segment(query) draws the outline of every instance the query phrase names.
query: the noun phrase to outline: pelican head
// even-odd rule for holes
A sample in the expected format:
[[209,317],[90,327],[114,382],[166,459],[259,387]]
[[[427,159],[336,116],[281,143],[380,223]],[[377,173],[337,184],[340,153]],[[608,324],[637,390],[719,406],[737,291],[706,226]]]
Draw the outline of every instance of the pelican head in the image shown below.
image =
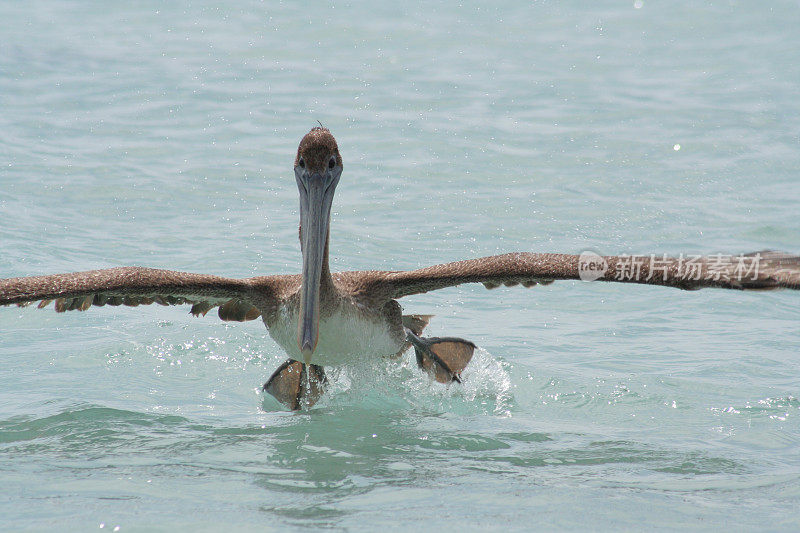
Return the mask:
[[314,127],[300,142],[294,166],[295,175],[300,195],[300,239],[303,258],[300,309],[297,341],[305,363],[309,364],[318,341],[320,310],[320,294],[322,275],[329,275],[327,261],[329,228],[331,207],[334,193],[343,169],[342,162],[335,139],[328,129],[321,127]]

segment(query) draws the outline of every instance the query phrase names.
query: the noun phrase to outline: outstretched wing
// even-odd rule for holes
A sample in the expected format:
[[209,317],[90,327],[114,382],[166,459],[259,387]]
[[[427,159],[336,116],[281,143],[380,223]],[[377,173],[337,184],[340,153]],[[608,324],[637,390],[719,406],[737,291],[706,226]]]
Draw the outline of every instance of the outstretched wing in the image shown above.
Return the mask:
[[591,253],[579,255],[558,254],[514,253],[437,265],[417,270],[404,272],[384,272],[382,278],[392,299],[466,283],[481,282],[488,288],[521,284],[528,287],[538,284],[547,284],[557,280],[578,279],[659,285],[691,290],[709,287],[736,289],[800,289],[800,257],[778,252],[764,251],[745,255],[723,255],[667,257],[663,255],[637,256],[601,256]]
[[84,311],[92,306],[117,305],[135,306],[156,303],[162,305],[192,304],[191,313],[195,315],[204,315],[215,307],[219,307],[219,317],[224,320],[246,321],[258,318],[271,304],[274,297],[266,278],[235,279],[206,275],[138,267],[120,267],[109,269],[63,274],[5,279],[0,279],[0,305],[11,305],[25,306],[38,301],[38,307],[43,308],[53,301],[56,312],[75,310]]

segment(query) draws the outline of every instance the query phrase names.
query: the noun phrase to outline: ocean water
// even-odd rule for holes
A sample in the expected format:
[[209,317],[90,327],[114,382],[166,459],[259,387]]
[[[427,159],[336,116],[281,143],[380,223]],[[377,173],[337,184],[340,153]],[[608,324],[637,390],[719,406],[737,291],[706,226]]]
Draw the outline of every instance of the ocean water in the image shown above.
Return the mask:
[[[297,194],[291,167],[299,138],[319,121],[336,134],[346,166],[335,199],[331,239],[333,269],[404,269],[510,251],[630,253],[734,253],[771,249],[800,253],[800,11],[797,2],[495,2],[485,6],[375,2],[297,4],[273,2],[3,2],[0,13],[0,278],[135,264],[239,277],[300,271]],[[407,357],[399,364],[376,361],[332,373],[332,390],[310,411],[291,414],[258,389],[284,357],[259,321],[231,325],[175,307],[106,308],[64,313],[0,307],[0,530],[166,530],[325,529],[604,530],[798,530],[800,518],[800,295],[787,292],[681,291],[666,288],[563,282],[531,289],[464,286],[403,299],[405,312],[436,315],[427,333],[467,337],[480,347],[461,387],[433,384]]]

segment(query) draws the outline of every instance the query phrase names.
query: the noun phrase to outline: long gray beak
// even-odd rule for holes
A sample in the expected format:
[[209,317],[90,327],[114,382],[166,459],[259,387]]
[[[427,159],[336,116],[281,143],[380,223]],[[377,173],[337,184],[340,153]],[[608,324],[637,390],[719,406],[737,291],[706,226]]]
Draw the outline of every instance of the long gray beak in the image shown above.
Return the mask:
[[330,171],[310,173],[298,167],[296,171],[296,178],[300,194],[300,207],[301,227],[300,236],[303,260],[300,316],[297,341],[305,363],[309,365],[313,353],[317,345],[319,333],[321,275],[325,261],[326,243],[328,237],[331,207],[335,189],[341,172],[341,167]]

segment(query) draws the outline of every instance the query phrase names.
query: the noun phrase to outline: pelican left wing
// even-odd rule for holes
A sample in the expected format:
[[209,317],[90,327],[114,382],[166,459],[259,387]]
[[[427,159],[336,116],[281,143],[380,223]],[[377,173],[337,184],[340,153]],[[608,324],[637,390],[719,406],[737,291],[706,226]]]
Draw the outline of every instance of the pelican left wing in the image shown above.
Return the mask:
[[222,320],[244,321],[258,318],[273,297],[268,285],[260,278],[257,288],[252,280],[226,278],[215,276],[139,267],[119,267],[108,269],[62,274],[4,279],[0,279],[0,305],[17,305],[22,307],[38,301],[38,308],[44,308],[53,301],[56,312],[76,310],[84,311],[92,306],[117,305],[135,306],[156,303],[162,305],[192,304],[191,313],[196,316],[205,314],[215,307],[219,307],[219,315]]
[[669,257],[663,255],[601,256],[592,252],[579,255],[536,253],[514,253],[438,265],[408,272],[384,272],[382,278],[392,299],[467,283],[480,282],[490,289],[502,285],[511,286],[519,284],[528,287],[538,284],[549,284],[556,280],[575,280],[635,283],[666,286],[690,290],[712,287],[744,290],[759,289],[800,289],[800,256],[771,251],[737,255],[718,254],[706,256],[692,255]]

